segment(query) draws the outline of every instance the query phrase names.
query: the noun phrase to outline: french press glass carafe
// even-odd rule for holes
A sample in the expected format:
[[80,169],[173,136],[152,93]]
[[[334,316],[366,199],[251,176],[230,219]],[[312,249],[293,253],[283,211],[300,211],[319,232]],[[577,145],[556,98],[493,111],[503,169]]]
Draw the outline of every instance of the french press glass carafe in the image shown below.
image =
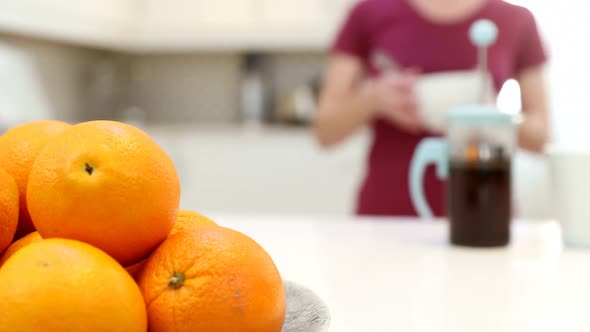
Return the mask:
[[448,113],[447,122],[448,133],[446,139],[433,138],[422,141],[418,146],[411,165],[410,178],[410,189],[413,202],[419,216],[426,218],[432,217],[432,213],[426,201],[422,186],[424,171],[429,164],[436,164],[439,178],[447,179],[447,212],[450,225],[450,240],[452,244],[470,246],[504,246],[510,241],[511,199],[511,162],[516,143],[515,118],[490,106],[475,105],[455,108]]

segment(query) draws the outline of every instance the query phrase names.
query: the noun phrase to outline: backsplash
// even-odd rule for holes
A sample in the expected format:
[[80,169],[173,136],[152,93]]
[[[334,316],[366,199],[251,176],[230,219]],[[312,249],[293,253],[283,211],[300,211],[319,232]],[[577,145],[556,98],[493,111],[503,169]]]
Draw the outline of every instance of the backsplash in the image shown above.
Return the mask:
[[315,79],[322,76],[326,60],[326,56],[322,53],[277,53],[270,55],[273,77],[273,83],[275,90],[276,96],[280,98],[286,96],[294,89],[302,84],[306,84]]
[[[90,95],[89,83],[91,79],[91,70],[100,59],[109,56],[107,52],[69,46],[61,44],[25,38],[4,35],[0,35],[0,45],[16,49],[27,55],[33,62],[33,71],[37,73],[41,88],[48,102],[54,118],[69,121],[77,121],[93,117],[94,105],[88,101],[93,99]],[[10,82],[0,82],[2,84],[10,84]],[[27,92],[25,90],[22,94],[26,96]],[[27,110],[18,110],[22,112],[27,112]]]
[[[117,53],[9,35],[0,35],[0,43],[22,50],[33,59],[44,92],[49,102],[54,118],[73,122],[94,119],[131,119],[139,117],[150,123],[236,123],[240,118],[240,85],[243,72],[244,53],[200,53],[147,55]],[[297,87],[308,83],[322,73],[325,57],[323,53],[284,53],[263,54],[266,74],[272,95],[270,107],[271,112]]]

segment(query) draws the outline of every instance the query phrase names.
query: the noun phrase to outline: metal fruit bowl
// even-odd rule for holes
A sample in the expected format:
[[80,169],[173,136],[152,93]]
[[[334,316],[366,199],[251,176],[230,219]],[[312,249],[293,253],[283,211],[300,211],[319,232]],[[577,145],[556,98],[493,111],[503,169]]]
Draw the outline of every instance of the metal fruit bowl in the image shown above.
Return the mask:
[[287,308],[286,317],[282,332],[327,332],[330,324],[330,313],[325,303],[311,290],[303,286],[290,281],[284,281],[287,297]]

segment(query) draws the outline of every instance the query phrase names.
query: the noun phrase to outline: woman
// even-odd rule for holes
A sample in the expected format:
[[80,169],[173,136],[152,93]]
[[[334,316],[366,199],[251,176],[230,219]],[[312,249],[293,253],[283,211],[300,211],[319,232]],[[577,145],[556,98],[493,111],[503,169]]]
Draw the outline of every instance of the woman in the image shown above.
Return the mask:
[[[322,146],[327,147],[338,144],[366,125],[372,126],[373,141],[368,160],[367,172],[358,196],[357,215],[416,215],[407,189],[407,178],[410,161],[417,143],[424,138],[435,134],[424,129],[417,115],[413,86],[418,74],[450,70],[475,69],[477,64],[477,52],[467,37],[469,28],[476,19],[486,18],[495,22],[499,30],[498,40],[489,50],[489,67],[497,93],[507,79],[514,78],[520,83],[524,120],[518,131],[519,147],[532,151],[541,151],[548,138],[548,119],[544,83],[543,65],[547,59],[534,17],[527,9],[498,0],[365,0],[358,3],[351,11],[334,42],[322,92],[319,109],[314,126],[316,137]],[[425,180],[427,198],[437,216],[444,215],[444,187],[430,168]],[[385,51],[405,70],[380,73],[371,59],[375,49]]]

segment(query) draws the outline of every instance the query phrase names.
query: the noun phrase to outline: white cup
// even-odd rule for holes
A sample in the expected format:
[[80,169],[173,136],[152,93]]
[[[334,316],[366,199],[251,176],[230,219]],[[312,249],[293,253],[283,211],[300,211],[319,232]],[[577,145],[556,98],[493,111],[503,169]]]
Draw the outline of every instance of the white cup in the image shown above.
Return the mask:
[[547,149],[547,155],[549,156],[551,173],[555,212],[561,226],[564,244],[569,247],[590,248],[590,149],[584,148],[567,148],[552,146]]
[[[476,70],[459,70],[457,71],[446,71],[421,75],[416,84],[416,95],[419,113],[422,121],[428,129],[440,132],[446,128],[446,115],[450,109],[460,106],[480,104],[482,86],[484,83],[481,77],[481,73]],[[494,100],[493,84],[488,76],[486,84],[487,88],[486,101]]]

